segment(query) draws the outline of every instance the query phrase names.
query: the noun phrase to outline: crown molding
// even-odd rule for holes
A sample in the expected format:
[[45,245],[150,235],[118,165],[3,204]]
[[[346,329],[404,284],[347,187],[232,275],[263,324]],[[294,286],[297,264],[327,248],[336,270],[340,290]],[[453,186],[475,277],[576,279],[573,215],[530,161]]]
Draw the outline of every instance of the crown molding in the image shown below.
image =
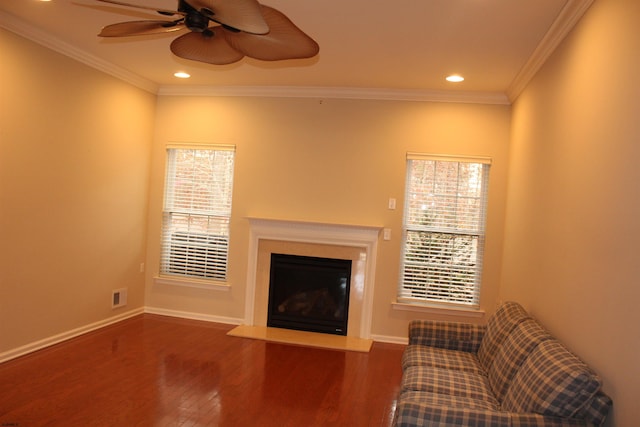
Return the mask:
[[183,86],[175,85],[161,86],[138,75],[99,58],[73,46],[35,27],[4,11],[0,11],[0,27],[26,38],[34,42],[122,80],[153,94],[171,96],[202,96],[303,98],[346,99],[404,101],[420,101],[509,105],[509,100],[505,94],[489,92],[467,92],[408,90],[399,90],[380,88],[318,87],[261,86]]
[[131,72],[99,58],[73,46],[35,27],[28,24],[16,17],[3,11],[0,11],[0,27],[5,29],[34,42],[71,58],[91,67],[104,72],[151,93],[156,94],[158,90],[158,85]]
[[567,2],[539,44],[505,92],[467,92],[408,89],[333,87],[249,86],[206,86],[160,85],[75,47],[35,27],[4,11],[0,11],[0,26],[30,40],[149,92],[162,96],[192,96],[305,98],[435,102],[511,105],[595,0],[567,0]]
[[362,100],[410,101],[431,102],[469,103],[509,105],[510,103],[506,95],[498,92],[467,92],[445,91],[401,89],[369,88],[334,87],[304,87],[282,86],[189,86],[168,85],[159,87],[158,96],[196,96],[219,97],[258,97],[291,98],[347,99]]
[[521,70],[516,76],[507,90],[506,95],[511,103],[518,97],[535,75],[577,23],[595,0],[568,0],[556,19]]

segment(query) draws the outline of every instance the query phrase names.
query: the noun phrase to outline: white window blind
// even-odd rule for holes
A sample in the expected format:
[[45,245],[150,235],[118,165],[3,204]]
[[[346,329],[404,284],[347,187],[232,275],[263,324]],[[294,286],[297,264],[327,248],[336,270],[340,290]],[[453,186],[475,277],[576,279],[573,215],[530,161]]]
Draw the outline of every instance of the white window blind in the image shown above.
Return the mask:
[[457,304],[474,307],[478,307],[485,231],[485,220],[490,159],[423,155],[410,153],[407,157],[407,169],[403,235],[402,275],[398,301],[409,303],[423,302]]
[[226,280],[229,239],[229,227],[231,211],[234,158],[234,146],[212,146],[192,148],[168,147],[167,152],[167,164],[162,231],[161,274],[182,276],[213,280]]

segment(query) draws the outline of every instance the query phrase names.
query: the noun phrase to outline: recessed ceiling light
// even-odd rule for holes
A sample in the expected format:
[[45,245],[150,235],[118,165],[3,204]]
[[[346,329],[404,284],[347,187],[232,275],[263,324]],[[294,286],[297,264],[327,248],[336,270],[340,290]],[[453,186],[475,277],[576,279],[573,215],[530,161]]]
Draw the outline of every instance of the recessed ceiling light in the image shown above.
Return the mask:
[[185,79],[190,77],[190,74],[189,74],[185,72],[178,72],[174,73],[174,76],[178,78],[181,78]]
[[459,75],[449,75],[451,76],[447,76],[446,79],[447,81],[456,83],[464,81],[464,77],[463,77]]

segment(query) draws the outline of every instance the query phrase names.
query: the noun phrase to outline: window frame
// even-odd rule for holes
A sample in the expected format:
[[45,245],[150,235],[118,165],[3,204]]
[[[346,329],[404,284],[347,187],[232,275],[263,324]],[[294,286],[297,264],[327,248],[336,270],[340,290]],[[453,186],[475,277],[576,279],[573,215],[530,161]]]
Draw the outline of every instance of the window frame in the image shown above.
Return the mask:
[[[491,159],[486,157],[444,155],[417,153],[408,152],[406,158],[405,197],[403,216],[400,268],[397,301],[394,306],[399,309],[407,310],[411,307],[426,307],[476,311],[480,311],[480,292],[482,285],[482,271],[484,259],[484,245],[486,237],[486,228],[490,171],[491,167]],[[418,190],[412,186],[412,168],[415,161],[433,161],[435,169],[437,162],[470,163],[481,165],[480,179],[479,209],[473,213],[478,218],[474,228],[464,228],[433,226],[411,224],[409,219],[410,199]],[[406,280],[408,262],[408,249],[410,245],[408,238],[411,233],[417,233],[423,235],[474,236],[470,239],[475,239],[475,258],[475,264],[473,268],[473,287],[471,291],[471,300],[461,301],[462,297],[451,298],[408,295],[410,291],[422,291],[426,294],[430,290],[425,286],[424,290],[416,289],[416,281]],[[447,288],[449,293],[454,285],[450,282],[446,284],[439,284],[433,285],[437,292]],[[455,184],[459,186],[460,178],[456,174]],[[461,264],[449,264],[456,268],[461,268]],[[456,193],[455,198],[463,197]],[[450,258],[454,258],[453,250]],[[420,262],[413,262],[419,266]],[[451,279],[450,275],[444,278]]]
[[[219,144],[172,143],[165,146],[165,169],[161,218],[159,263],[158,268],[158,275],[154,278],[156,283],[225,290],[229,288],[229,277],[228,273],[234,176],[235,172],[236,150],[235,145]],[[224,171],[224,176],[231,179],[225,179],[224,190],[230,194],[224,199],[226,206],[221,209],[219,204],[212,204],[213,208],[206,210],[177,208],[174,204],[176,176],[176,164],[172,159],[172,150],[196,150],[222,152],[232,152],[229,170]],[[213,233],[208,229],[204,231],[191,229],[191,222],[193,218],[220,220],[223,226],[218,225],[218,230],[223,230],[222,234],[226,239],[226,249],[222,255],[218,251],[216,255],[224,256],[224,270],[222,275],[218,272],[206,278],[204,274],[188,274],[197,269],[189,263],[189,257],[195,253],[195,258],[205,259],[205,269],[209,267],[210,261],[215,255],[209,255],[210,248],[220,243],[212,241],[222,235]],[[182,273],[178,272],[170,267],[171,263],[176,263],[175,258],[171,258],[173,252],[181,249],[185,259]],[[173,228],[169,225],[176,216],[182,216],[186,218],[188,223],[187,230]],[[189,235],[186,244],[183,236],[180,242],[172,240],[176,234]],[[215,197],[205,199],[215,202]],[[176,249],[177,242],[183,247]],[[201,255],[204,246],[206,255]],[[215,261],[216,266],[221,265],[219,261]],[[191,239],[194,235],[196,240]]]

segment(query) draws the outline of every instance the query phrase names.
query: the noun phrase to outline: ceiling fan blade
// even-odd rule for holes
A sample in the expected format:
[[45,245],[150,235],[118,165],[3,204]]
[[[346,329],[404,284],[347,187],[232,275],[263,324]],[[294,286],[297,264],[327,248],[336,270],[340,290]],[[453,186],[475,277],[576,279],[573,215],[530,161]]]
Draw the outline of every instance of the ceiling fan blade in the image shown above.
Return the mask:
[[268,33],[270,29],[261,12],[261,6],[257,0],[184,0],[192,7],[215,22],[246,32],[254,34],[264,34]]
[[102,37],[117,37],[145,35],[165,33],[182,30],[185,27],[181,20],[175,21],[164,21],[147,20],[143,21],[132,21],[113,24],[105,26],[98,35]]
[[232,47],[250,57],[261,60],[270,61],[289,59],[309,58],[314,56],[320,51],[317,43],[300,29],[282,13],[270,7],[261,5],[263,15],[270,28],[269,34],[259,35],[225,30],[225,36]]
[[96,0],[96,1],[113,4],[123,6],[137,8],[139,9],[152,10],[164,15],[184,15],[184,13],[178,11],[158,8],[128,3],[114,0]]
[[177,56],[186,59],[218,65],[230,64],[238,61],[244,57],[244,54],[232,48],[227,41],[221,26],[209,28],[206,32],[191,32],[183,35],[175,39],[170,46],[171,51]]

